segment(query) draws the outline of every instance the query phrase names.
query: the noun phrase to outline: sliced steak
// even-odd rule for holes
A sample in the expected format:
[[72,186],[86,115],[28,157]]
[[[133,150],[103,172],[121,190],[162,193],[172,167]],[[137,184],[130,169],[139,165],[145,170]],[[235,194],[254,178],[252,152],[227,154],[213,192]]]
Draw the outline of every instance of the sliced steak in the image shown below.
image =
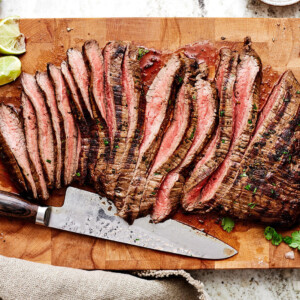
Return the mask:
[[71,183],[75,175],[76,171],[78,167],[77,153],[78,145],[78,129],[76,124],[72,113],[70,104],[70,100],[68,96],[67,89],[63,76],[60,69],[52,64],[48,64],[48,72],[50,77],[53,82],[55,90],[56,99],[58,108],[62,116],[64,127],[64,133],[65,137],[64,146],[64,183],[67,185]]
[[82,53],[79,50],[71,48],[67,50],[68,63],[69,67],[82,98],[81,104],[85,106],[85,108],[88,112],[91,119],[95,118],[94,117],[91,104],[90,102],[89,91],[89,80],[87,68],[84,61]]
[[[78,168],[76,171],[76,179],[81,183],[79,184],[84,184],[88,171],[88,165],[89,155],[91,140],[89,123],[91,122],[91,118],[84,102],[83,97],[79,88],[72,75],[67,63],[64,60],[61,65],[61,70],[71,96],[71,107],[72,111],[76,117],[77,123],[79,128],[78,139],[78,148],[80,146],[80,151],[77,156],[78,156]],[[81,73],[86,74],[88,70],[84,69]],[[69,54],[73,59],[73,56],[78,56],[73,54]],[[82,84],[85,88],[86,90],[86,85]],[[82,67],[82,63],[81,61],[80,67]],[[77,52],[77,50],[73,50]]]
[[22,93],[21,99],[23,119],[24,121],[24,127],[26,142],[27,150],[29,155],[30,161],[33,165],[32,168],[34,168],[35,172],[32,172],[35,183],[37,188],[38,198],[45,200],[49,199],[49,194],[40,158],[38,143],[38,132],[36,115],[33,107],[31,103],[26,94]]
[[237,69],[237,77],[234,90],[235,94],[234,123],[234,131],[229,151],[225,159],[216,171],[211,175],[197,200],[202,205],[207,202],[212,206],[213,201],[221,205],[223,196],[230,188],[237,173],[239,168],[239,164],[241,161],[256,125],[257,115],[259,105],[260,97],[259,93],[261,81],[261,62],[258,56],[251,47],[251,41],[246,38],[244,51],[240,58],[240,62]]
[[90,96],[93,111],[94,111],[95,120],[90,125],[90,142],[89,165],[90,176],[93,184],[96,188],[99,191],[104,189],[102,182],[105,182],[105,175],[106,165],[109,158],[110,150],[108,139],[108,130],[106,122],[106,103],[104,87],[104,61],[101,49],[95,40],[89,40],[83,46],[83,55],[88,67],[89,74]]
[[25,93],[28,97],[32,104],[36,113],[38,128],[38,136],[39,150],[43,167],[46,175],[48,186],[50,188],[54,187],[56,170],[55,171],[56,162],[55,143],[51,120],[44,97],[33,75],[22,73],[21,77],[21,81],[23,89]]
[[286,71],[277,83],[259,116],[255,133],[248,147],[241,163],[233,185],[229,191],[224,195],[221,203],[224,205],[224,209],[239,218],[249,218],[259,220],[267,223],[271,223],[275,222],[284,225],[290,225],[296,221],[300,214],[300,202],[299,167],[300,155],[299,150],[300,138],[298,129],[300,118],[300,86],[291,71]]
[[[115,197],[115,188],[121,172],[124,177],[124,169],[126,162],[129,158],[129,163],[135,158],[131,157],[128,157],[130,152],[132,153],[139,144],[141,140],[141,132],[139,128],[142,126],[138,124],[139,117],[139,113],[143,113],[143,110],[140,111],[140,101],[142,88],[141,75],[138,57],[138,49],[128,43],[122,65],[122,88],[126,101],[126,106],[123,110],[123,114],[127,114],[126,118],[128,119],[128,126],[127,137],[122,139],[118,145],[117,151],[112,164],[110,160],[108,167],[112,169],[112,173],[107,175],[107,181],[109,184],[106,189],[106,193],[111,197]],[[122,203],[121,198],[115,198],[115,203],[118,208]],[[123,188],[118,186],[117,188],[118,196]],[[127,168],[126,172],[128,181],[129,171]],[[131,167],[132,174],[133,176],[133,171]]]
[[113,198],[115,183],[117,179],[119,166],[122,162],[122,160],[126,147],[126,140],[128,132],[128,108],[126,99],[126,95],[123,91],[122,81],[123,79],[123,70],[122,66],[126,49],[126,44],[122,44],[115,42],[107,44],[104,49],[105,77],[105,92],[107,104],[107,118],[108,132],[111,143],[111,149],[106,170],[106,176],[103,183],[105,187],[106,194]]
[[184,195],[182,199],[182,205],[185,210],[189,211],[202,208],[196,200],[197,198],[190,202],[191,199],[190,194],[195,195],[195,191],[200,192],[200,189],[203,185],[203,181],[214,172],[221,163],[222,163],[226,156],[231,142],[233,131],[234,96],[234,85],[236,78],[238,59],[238,53],[234,52],[227,48],[222,48],[220,51],[220,60],[216,76],[216,85],[220,101],[219,106],[219,123],[218,125],[219,129],[214,138],[206,148],[211,152],[200,156],[188,179],[185,183],[184,190]]
[[189,149],[193,141],[195,134],[197,122],[197,110],[195,106],[196,101],[192,98],[196,96],[196,92],[189,83],[190,71],[185,74],[184,82],[180,89],[176,99],[175,107],[173,116],[171,123],[163,137],[161,144],[148,175],[141,201],[139,212],[139,216],[144,216],[150,212],[156,200],[158,190],[163,179],[167,174],[179,165]]
[[119,215],[131,222],[138,216],[141,196],[142,197],[144,185],[146,181],[147,173],[156,154],[160,145],[163,135],[169,124],[169,118],[173,111],[175,97],[178,87],[178,80],[173,79],[182,73],[183,63],[179,55],[173,55],[166,64],[159,72],[153,81],[147,93],[146,98],[144,133],[143,139],[139,150],[139,154],[134,174],[121,210]]
[[15,175],[17,185],[23,191],[31,191],[34,198],[38,197],[36,185],[33,177],[28,154],[26,145],[26,141],[22,122],[20,120],[16,112],[10,107],[2,103],[0,105],[0,140],[2,149],[2,153],[5,158],[4,162],[12,173]]
[[151,217],[154,222],[159,222],[165,219],[177,208],[182,196],[184,179],[181,174],[184,174],[186,170],[194,159],[203,149],[211,137],[215,128],[217,121],[217,104],[216,91],[211,83],[202,79],[202,75],[199,73],[195,85],[195,96],[194,102],[195,110],[197,113],[197,122],[196,129],[194,133],[194,139],[184,158],[178,167],[167,175],[159,189],[157,197]]
[[54,88],[51,81],[48,76],[47,72],[36,72],[36,80],[41,90],[44,94],[50,113],[51,117],[52,125],[54,131],[55,137],[54,141],[56,153],[56,164],[55,185],[56,189],[61,187],[61,179],[63,167],[63,159],[62,142],[64,139],[64,135],[63,122],[62,117],[58,109],[56,101]]

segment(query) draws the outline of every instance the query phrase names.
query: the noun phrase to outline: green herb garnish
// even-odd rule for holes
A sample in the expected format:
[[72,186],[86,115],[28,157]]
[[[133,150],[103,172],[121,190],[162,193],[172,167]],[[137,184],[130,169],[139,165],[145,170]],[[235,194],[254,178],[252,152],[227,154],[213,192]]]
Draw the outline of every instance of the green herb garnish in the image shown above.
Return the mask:
[[104,138],[104,143],[105,145],[109,145],[109,141],[105,139]]
[[227,231],[229,234],[233,229],[235,224],[233,220],[232,219],[228,217],[224,217],[223,219],[222,217],[222,221],[221,225],[224,231]]
[[225,115],[225,111],[220,111],[220,115],[221,117]]
[[160,173],[159,172],[155,172],[154,175],[160,175]]
[[118,149],[119,147],[119,145],[115,145],[115,148]]
[[256,110],[257,110],[257,105],[255,104],[253,104],[253,109]]
[[257,187],[255,187],[253,191],[253,194],[255,194],[257,190]]
[[248,124],[252,124],[252,120],[250,118],[248,121]]
[[251,187],[251,184],[247,184],[245,187],[245,189],[249,191]]
[[270,241],[271,239],[272,244],[277,246],[281,243],[283,239],[282,240],[282,235],[277,233],[275,229],[272,227],[269,226],[265,228],[264,234],[266,239]]
[[51,164],[51,160],[47,159],[46,162],[50,164]]
[[225,143],[225,140],[223,139],[220,141],[223,143]]
[[300,94],[300,91],[296,91],[296,94]]
[[191,97],[195,100],[196,100],[196,96],[194,95]]
[[296,231],[291,234],[291,237],[288,236],[283,239],[285,243],[286,243],[292,248],[294,248],[300,250],[300,231]]
[[194,137],[194,133],[195,135],[196,128],[194,127],[190,137],[189,136],[189,140],[192,140]]
[[180,84],[183,80],[183,78],[179,76],[178,79],[178,83]]
[[257,203],[248,203],[248,205],[251,209],[255,208],[256,204]]
[[80,172],[77,172],[76,175],[78,177],[82,176],[81,175]]
[[150,51],[144,48],[139,48],[138,51],[138,55],[137,59],[140,60],[141,60],[142,57]]
[[247,177],[247,175],[244,171],[241,175],[240,173],[240,177]]

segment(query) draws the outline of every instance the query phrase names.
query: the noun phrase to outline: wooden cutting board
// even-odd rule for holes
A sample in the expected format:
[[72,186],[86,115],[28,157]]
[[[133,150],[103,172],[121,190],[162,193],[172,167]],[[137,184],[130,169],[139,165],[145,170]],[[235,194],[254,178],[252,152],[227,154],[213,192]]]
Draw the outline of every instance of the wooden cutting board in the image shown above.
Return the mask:
[[[277,72],[282,72],[288,68],[292,70],[300,81],[300,19],[212,19],[203,18],[195,19],[188,18],[182,19],[139,18],[137,19],[26,19],[21,21],[21,31],[27,36],[27,53],[21,57],[23,70],[30,73],[40,70],[45,70],[47,61],[59,65],[64,58],[66,50],[71,47],[81,47],[86,39],[96,39],[102,47],[108,40],[127,40],[158,49],[174,50],[183,45],[201,40],[209,40],[219,46],[229,41],[241,43],[246,35],[251,36],[256,50],[262,59],[264,65],[270,64]],[[224,232],[216,220],[217,216],[208,216],[199,220],[199,216],[185,216],[179,213],[175,218],[183,220],[221,239],[238,250],[239,254],[227,260],[213,261],[190,258],[154,251],[107,241],[49,229],[6,218],[0,218],[0,254],[42,263],[76,268],[93,269],[217,269],[254,268],[300,268],[300,254],[295,250],[295,260],[286,260],[283,255],[291,249],[283,244],[276,248],[264,239],[264,226],[249,223],[237,222],[234,230],[230,233]],[[0,100],[9,103],[19,102],[20,88],[20,81],[0,88]],[[0,164],[0,189],[16,192],[6,170]],[[58,205],[62,203],[64,190],[55,192],[50,203]],[[300,229],[298,224],[293,230]],[[289,234],[291,230],[284,233]]]

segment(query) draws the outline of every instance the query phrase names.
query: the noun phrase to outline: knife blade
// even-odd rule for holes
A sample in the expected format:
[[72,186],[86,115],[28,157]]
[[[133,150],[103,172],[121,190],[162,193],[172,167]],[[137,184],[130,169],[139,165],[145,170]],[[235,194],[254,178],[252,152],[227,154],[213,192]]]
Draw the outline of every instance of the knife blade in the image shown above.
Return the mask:
[[14,195],[12,200],[11,194],[3,192],[0,193],[0,215],[12,216],[16,216],[33,220],[38,224],[53,228],[80,234],[146,248],[188,256],[206,259],[226,259],[238,253],[235,249],[218,239],[203,232],[171,219],[159,224],[152,223],[149,216],[138,219],[131,225],[121,218],[116,215],[116,209],[108,199],[97,194],[72,187],[68,187],[66,191],[65,200],[62,207],[45,207],[33,205]]

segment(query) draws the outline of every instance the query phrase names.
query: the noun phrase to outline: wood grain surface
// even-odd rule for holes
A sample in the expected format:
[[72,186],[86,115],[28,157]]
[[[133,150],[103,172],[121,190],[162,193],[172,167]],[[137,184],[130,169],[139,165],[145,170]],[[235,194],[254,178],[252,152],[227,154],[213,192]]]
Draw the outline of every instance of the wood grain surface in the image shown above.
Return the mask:
[[[210,40],[218,47],[231,41],[240,44],[245,36],[251,36],[256,50],[260,56],[264,65],[271,65],[276,71],[282,72],[289,67],[300,81],[300,20],[296,19],[194,19],[190,18],[178,19],[143,18],[138,19],[21,19],[21,31],[27,36],[27,53],[21,57],[23,70],[30,73],[46,69],[46,63],[51,62],[58,65],[66,58],[65,51],[71,47],[81,47],[86,39],[96,39],[102,47],[108,40],[129,40],[145,46],[163,50],[174,50],[186,44],[201,40]],[[229,260],[213,261],[190,258],[154,251],[50,229],[7,218],[0,218],[0,254],[42,263],[76,268],[91,269],[203,269],[266,268],[300,268],[300,254],[295,250],[295,260],[284,259],[284,254],[291,249],[285,244],[275,247],[265,240],[263,233],[264,226],[256,224],[237,222],[235,228],[230,234],[222,230],[219,224],[216,224],[217,216],[209,215],[204,218],[197,216],[188,216],[178,213],[175,217],[206,231],[236,248],[240,253]],[[20,96],[20,80],[0,88],[1,102],[18,104]],[[0,164],[0,190],[17,192],[7,171]],[[64,190],[54,192],[49,204],[62,205]],[[283,233],[287,234],[294,230],[299,229],[299,225]]]

